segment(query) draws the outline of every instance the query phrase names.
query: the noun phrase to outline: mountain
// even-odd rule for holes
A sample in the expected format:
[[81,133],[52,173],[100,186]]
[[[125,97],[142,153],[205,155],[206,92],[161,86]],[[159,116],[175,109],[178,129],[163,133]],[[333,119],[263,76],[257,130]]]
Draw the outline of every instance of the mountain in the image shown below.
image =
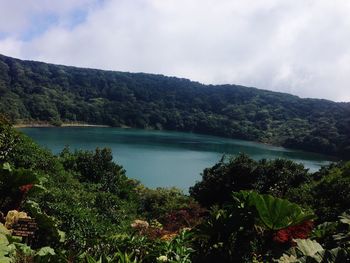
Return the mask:
[[111,126],[162,129],[196,132],[274,144],[341,157],[346,159],[350,159],[350,103],[338,103],[326,100],[314,99],[304,99],[291,95],[235,85],[206,85],[185,79],[152,74],[119,72],[80,68],[30,61],[25,61],[0,55],[0,113],[4,113],[13,123],[34,122],[48,122],[59,126],[62,122],[75,121],[97,124],[106,124]]

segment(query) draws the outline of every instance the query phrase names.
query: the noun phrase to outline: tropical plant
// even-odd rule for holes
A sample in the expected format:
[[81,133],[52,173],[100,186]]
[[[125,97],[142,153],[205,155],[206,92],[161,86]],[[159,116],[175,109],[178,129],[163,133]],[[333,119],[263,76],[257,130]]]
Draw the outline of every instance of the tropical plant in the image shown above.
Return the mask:
[[161,243],[160,254],[157,258],[157,262],[183,263],[191,263],[191,257],[194,251],[191,244],[192,234],[191,232],[187,230],[182,230],[177,236],[171,240],[164,243]]
[[17,133],[13,131],[8,122],[3,118],[1,114],[0,115],[0,164],[4,162],[13,149],[17,143],[19,139],[19,137]]
[[274,231],[282,229],[302,223],[302,222],[311,220],[315,218],[314,214],[308,211],[304,211],[301,207],[296,204],[292,203],[287,200],[278,198],[268,195],[259,194],[255,192],[251,191],[242,191],[233,194],[234,198],[245,205],[256,210],[258,217],[258,222],[261,226],[270,230]]
[[[201,252],[195,253],[196,261],[203,262],[210,262],[218,258],[222,262],[251,262],[258,255],[263,255],[265,260],[270,260],[273,256],[275,248],[279,247],[278,243],[272,242],[279,231],[290,231],[292,237],[301,236],[300,232],[301,224],[305,224],[315,217],[313,214],[302,210],[299,206],[288,201],[268,195],[264,195],[251,191],[241,191],[233,194],[233,198],[230,205],[227,205],[222,208],[213,207],[210,215],[208,219],[194,229],[195,237],[194,241],[196,245],[194,249]],[[302,237],[307,238],[313,227],[308,227]],[[298,231],[298,235],[293,233]]]
[[284,254],[276,261],[280,263],[305,263],[309,262],[318,263],[341,263],[348,262],[350,259],[349,255],[347,251],[341,248],[335,248],[331,250],[327,250],[322,247],[318,242],[308,239],[295,239],[296,246],[289,249],[287,253]]
[[327,166],[312,175],[313,179],[310,183],[306,183],[295,188],[290,189],[290,191],[287,195],[288,199],[305,207],[309,207],[313,209],[318,218],[318,222],[332,221],[336,221],[339,215],[345,212],[350,208],[348,200],[350,199],[350,162],[341,162]]
[[58,229],[58,222],[54,217],[50,216],[43,212],[39,206],[39,204],[33,201],[27,201],[24,207],[25,211],[28,211],[28,214],[32,216],[35,220],[38,226],[38,230],[36,232],[36,236],[34,246],[36,248],[49,245],[54,247],[58,246],[65,241],[65,233]]
[[270,194],[284,199],[290,190],[299,186],[310,182],[311,177],[303,165],[288,160],[282,159],[269,160],[263,159],[259,161],[254,160],[246,154],[239,154],[238,156],[228,158],[224,156],[220,161],[212,167],[204,170],[201,181],[196,183],[190,190],[191,196],[201,204],[206,207],[216,204],[221,206],[230,203],[232,192],[237,192],[243,190],[253,190],[263,194]]
[[0,211],[6,213],[10,210],[17,209],[17,211],[24,200],[24,198],[34,185],[39,182],[37,175],[33,171],[21,168],[17,169],[12,168],[9,163],[0,164]]
[[147,188],[140,184],[136,188],[137,193],[139,197],[141,212],[143,212],[147,218],[160,218],[171,212],[189,207],[193,204],[193,200],[184,194],[181,190],[174,187],[170,188],[161,188],[151,189]]
[[2,224],[0,222],[0,262],[3,263],[28,262],[42,263],[51,262],[60,262],[58,257],[56,257],[55,251],[50,247],[42,247],[36,250],[34,250],[29,246],[22,242],[22,238],[20,237],[12,236],[10,231]]
[[123,253],[119,251],[118,252],[113,255],[114,256],[109,256],[103,255],[101,256],[96,259],[91,256],[87,254],[83,258],[83,262],[86,263],[112,263],[116,262],[121,263],[137,263],[142,261],[139,261],[131,254],[126,253],[126,252]]
[[100,149],[98,148],[94,151],[87,151],[79,150],[71,153],[67,146],[60,154],[60,160],[66,170],[77,173],[81,182],[86,182],[99,184],[101,191],[110,192],[122,198],[134,198],[134,190],[136,183],[126,177],[124,168],[113,161],[111,149],[107,148]]

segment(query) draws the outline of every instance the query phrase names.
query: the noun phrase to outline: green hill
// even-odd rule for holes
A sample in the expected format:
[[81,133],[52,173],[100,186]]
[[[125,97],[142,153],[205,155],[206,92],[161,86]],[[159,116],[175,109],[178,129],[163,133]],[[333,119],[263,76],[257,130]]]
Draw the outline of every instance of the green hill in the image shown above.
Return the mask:
[[348,159],[350,155],[350,103],[340,103],[316,99],[303,99],[292,95],[234,85],[205,85],[185,79],[152,74],[117,72],[63,66],[31,61],[24,61],[0,55],[0,112],[6,114],[9,119],[16,123],[45,121],[57,125],[69,121],[132,127],[188,131],[256,141],[339,156]]

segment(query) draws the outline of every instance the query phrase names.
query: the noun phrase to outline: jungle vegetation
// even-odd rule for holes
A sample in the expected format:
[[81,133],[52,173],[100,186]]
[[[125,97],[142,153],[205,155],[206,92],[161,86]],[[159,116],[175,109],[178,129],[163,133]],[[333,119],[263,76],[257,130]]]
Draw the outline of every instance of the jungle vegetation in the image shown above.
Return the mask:
[[[203,171],[202,180],[190,188],[190,196],[174,188],[148,189],[140,183],[127,177],[124,168],[113,161],[110,149],[98,149],[94,151],[70,150],[67,146],[58,156],[40,147],[30,139],[13,128],[5,118],[0,118],[0,262],[85,262],[89,263],[122,262],[174,262],[190,263],[223,262],[350,262],[350,162],[333,163],[312,174],[302,165],[282,159],[256,161],[244,154],[222,158],[217,164]],[[29,240],[16,236],[12,232],[20,218],[33,217],[39,226],[34,237]]]

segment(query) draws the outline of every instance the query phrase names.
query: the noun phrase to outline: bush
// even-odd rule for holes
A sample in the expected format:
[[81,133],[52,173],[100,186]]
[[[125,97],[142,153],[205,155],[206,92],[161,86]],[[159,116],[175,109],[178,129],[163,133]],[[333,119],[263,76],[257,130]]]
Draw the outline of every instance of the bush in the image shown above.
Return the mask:
[[[295,235],[295,230],[305,230],[300,227],[314,217],[311,213],[305,212],[297,205],[286,200],[274,197],[270,195],[262,195],[255,192],[241,191],[243,192],[234,193],[230,203],[221,209],[214,206],[211,210],[210,216],[204,222],[194,229],[194,249],[197,251],[194,262],[254,262],[257,256],[261,258],[264,262],[271,262],[274,257],[278,256],[278,251],[291,247],[291,243],[281,245],[281,242],[273,242],[281,231],[288,231]],[[307,238],[312,229],[308,229],[303,237]],[[296,236],[301,237],[300,233]]]
[[222,205],[228,203],[231,199],[231,193],[242,190],[255,190],[261,193],[271,194],[278,197],[284,197],[290,188],[294,188],[310,181],[310,176],[304,166],[293,162],[289,160],[280,159],[255,161],[243,153],[236,157],[232,157],[227,160],[223,157],[219,163],[210,168],[205,169],[202,177],[202,181],[198,182],[194,186],[190,188],[190,192],[191,196],[204,206],[209,207],[215,204]]
[[179,209],[185,208],[193,202],[188,196],[184,195],[182,191],[176,188],[160,188],[152,189],[146,188],[142,185],[137,186],[137,192],[139,197],[140,207],[140,212],[144,214],[146,218],[150,219],[155,218],[159,219],[166,214]]
[[122,198],[128,198],[133,196],[133,190],[135,186],[135,182],[127,178],[123,167],[113,162],[112,150],[107,148],[101,149],[97,148],[94,152],[79,150],[72,153],[67,147],[60,153],[60,160],[66,170],[77,173],[81,182],[97,183],[101,186],[99,190],[110,192],[117,195]]
[[305,206],[309,206],[315,210],[319,222],[329,221],[333,221],[337,219],[338,215],[349,209],[350,191],[350,162],[345,163],[341,163],[337,165],[332,165],[323,169],[318,173],[314,173],[314,180],[310,183],[304,184],[297,188],[291,190],[288,194],[288,198]]

